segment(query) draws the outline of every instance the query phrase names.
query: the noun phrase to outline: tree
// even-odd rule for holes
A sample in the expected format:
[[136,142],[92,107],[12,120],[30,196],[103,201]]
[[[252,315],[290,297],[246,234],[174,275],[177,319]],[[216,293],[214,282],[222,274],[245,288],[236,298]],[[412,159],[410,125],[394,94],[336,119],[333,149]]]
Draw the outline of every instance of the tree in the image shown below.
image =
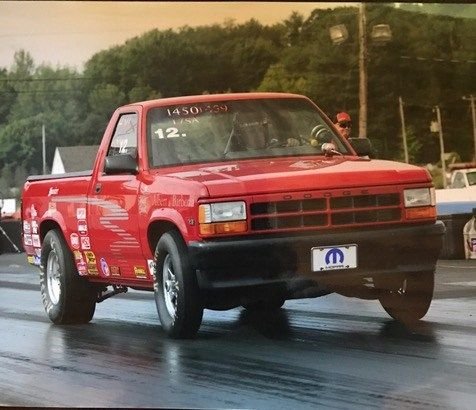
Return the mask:
[[34,61],[30,53],[24,50],[20,50],[14,53],[14,62],[13,67],[11,73],[12,78],[17,79],[21,79],[21,80],[30,78],[32,75],[35,67],[34,65]]
[[[339,110],[349,111],[357,128],[359,70],[358,65],[358,9],[354,7],[341,7],[334,9],[315,9],[307,19],[295,13],[281,23],[266,27],[254,19],[239,25],[233,21],[202,27],[183,27],[177,30],[152,30],[123,44],[97,53],[87,62],[83,74],[67,68],[53,68],[43,65],[37,67],[29,54],[22,50],[16,53],[12,71],[0,70],[0,164],[24,164],[27,169],[41,169],[41,125],[45,124],[47,131],[47,163],[51,161],[56,145],[98,144],[114,109],[125,103],[161,97],[195,94],[252,90],[294,92],[305,94],[315,101],[329,114]],[[391,25],[393,40],[383,48],[368,42],[368,135],[383,158],[399,158],[402,152],[398,108],[398,95],[405,101],[406,122],[424,148],[413,147],[412,160],[418,163],[435,162],[439,159],[438,141],[430,135],[428,127],[433,118],[432,107],[439,104],[441,110],[447,150],[459,152],[463,161],[472,155],[471,116],[468,105],[460,96],[474,93],[474,62],[476,58],[476,42],[472,41],[476,26],[475,20],[411,12],[375,3],[367,6],[367,36],[371,33],[371,25],[383,23]],[[337,24],[346,24],[350,38],[341,45],[335,46],[329,38],[329,28]]]

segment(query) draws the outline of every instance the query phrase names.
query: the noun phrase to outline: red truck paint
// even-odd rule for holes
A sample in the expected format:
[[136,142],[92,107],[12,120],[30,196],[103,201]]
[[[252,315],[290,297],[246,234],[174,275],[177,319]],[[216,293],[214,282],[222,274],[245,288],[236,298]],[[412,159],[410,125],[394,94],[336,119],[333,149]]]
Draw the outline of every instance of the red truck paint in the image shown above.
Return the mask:
[[[358,157],[348,142],[341,139],[330,122],[310,100],[300,95],[273,93],[245,93],[171,98],[132,104],[118,108],[111,118],[99,149],[93,170],[57,176],[33,176],[25,183],[22,200],[23,242],[30,262],[42,267],[42,295],[49,318],[56,323],[88,322],[93,316],[95,303],[128,287],[154,291],[162,326],[171,337],[193,337],[200,326],[203,308],[220,309],[242,305],[249,309],[279,308],[286,299],[318,296],[334,292],[350,296],[378,299],[390,315],[401,321],[420,319],[426,312],[432,297],[434,270],[444,228],[436,219],[434,202],[409,208],[404,203],[405,190],[422,189],[416,194],[432,195],[432,182],[427,170],[406,164]],[[226,133],[230,146],[255,128],[267,138],[287,123],[272,125],[275,103],[276,121],[288,116],[285,107],[296,107],[319,118],[325,136],[342,154],[326,154],[312,149],[306,136],[298,148],[285,148],[267,143],[265,151],[238,148],[217,158],[154,167],[148,143],[163,147],[177,141],[193,142],[190,132],[227,117],[236,108],[232,123]],[[200,235],[199,204],[232,202],[234,206],[242,200],[245,205],[246,219],[241,223],[223,221],[224,234]],[[322,272],[312,270],[312,256],[320,252],[347,252],[347,244],[356,245],[356,267],[347,269],[328,261]],[[137,167],[135,171],[104,172],[108,151],[119,158],[132,154]],[[245,108],[248,103],[271,110],[255,121],[255,112]],[[163,115],[156,124],[153,115]],[[239,122],[242,115],[254,117]],[[246,229],[240,232],[225,232],[231,229]],[[205,143],[196,150],[211,148]],[[166,267],[174,274],[167,277]],[[70,293],[79,295],[76,301]]]

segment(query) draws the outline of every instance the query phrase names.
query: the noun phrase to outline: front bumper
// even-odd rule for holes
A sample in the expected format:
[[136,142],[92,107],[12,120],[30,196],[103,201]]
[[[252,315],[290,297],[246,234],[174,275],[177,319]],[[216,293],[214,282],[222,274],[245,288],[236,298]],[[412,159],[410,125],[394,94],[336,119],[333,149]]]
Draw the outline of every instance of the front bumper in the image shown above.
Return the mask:
[[[434,270],[442,245],[442,240],[445,228],[441,220],[433,224],[377,228],[362,230],[348,230],[336,232],[319,232],[303,235],[275,235],[193,242],[188,244],[191,265],[197,272],[199,287],[206,289],[220,289],[291,282],[302,279],[337,283],[341,280],[357,277],[367,277],[400,273],[415,273]],[[354,269],[313,272],[311,265],[311,248],[319,246],[336,246],[344,244],[357,244],[357,253],[358,267]]]

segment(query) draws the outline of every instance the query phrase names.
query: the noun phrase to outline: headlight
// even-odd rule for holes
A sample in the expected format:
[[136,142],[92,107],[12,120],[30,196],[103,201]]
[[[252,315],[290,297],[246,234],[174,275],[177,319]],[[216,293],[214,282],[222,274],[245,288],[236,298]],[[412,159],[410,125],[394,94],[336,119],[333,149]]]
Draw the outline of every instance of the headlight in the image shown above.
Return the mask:
[[419,188],[417,189],[408,189],[404,190],[404,204],[406,208],[426,206],[435,206],[435,195],[434,188]]
[[246,232],[247,228],[246,215],[246,205],[244,201],[236,201],[234,202],[226,202],[206,204],[199,205],[199,228],[200,234],[205,235],[227,234],[234,233],[241,233]]
[[436,220],[436,206],[435,192],[434,188],[419,188],[417,189],[408,189],[404,190],[405,219],[410,220],[420,220],[427,219]]
[[199,206],[199,223],[208,223],[229,221],[246,220],[246,209],[245,202],[241,201],[237,202],[228,202],[207,204],[203,204]]

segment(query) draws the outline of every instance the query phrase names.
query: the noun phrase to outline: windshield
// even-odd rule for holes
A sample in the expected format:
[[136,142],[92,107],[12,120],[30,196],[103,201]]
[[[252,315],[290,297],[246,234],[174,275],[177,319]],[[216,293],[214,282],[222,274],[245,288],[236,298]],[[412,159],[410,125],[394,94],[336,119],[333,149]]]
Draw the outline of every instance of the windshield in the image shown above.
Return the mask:
[[476,171],[472,171],[467,173],[467,177],[469,186],[471,186],[476,185]]
[[307,100],[296,98],[287,99],[270,99],[240,100],[177,105],[154,108],[147,113],[147,133],[150,167],[158,167],[167,165],[222,161],[229,158],[240,159],[322,154],[324,144],[341,154],[349,154],[348,149],[340,139],[326,123],[314,106]]

